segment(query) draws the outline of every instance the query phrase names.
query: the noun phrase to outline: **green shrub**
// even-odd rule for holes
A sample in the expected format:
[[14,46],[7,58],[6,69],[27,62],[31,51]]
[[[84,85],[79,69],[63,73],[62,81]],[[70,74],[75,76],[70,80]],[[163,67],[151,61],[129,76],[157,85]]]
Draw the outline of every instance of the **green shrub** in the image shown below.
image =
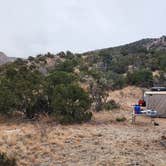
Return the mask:
[[129,71],[127,75],[127,80],[129,84],[143,87],[149,87],[153,86],[153,77],[152,72],[146,69],[141,69],[143,70],[137,70],[131,73]]
[[34,61],[36,59],[34,57],[30,56],[28,58],[29,61]]
[[18,64],[16,69],[15,66],[11,66],[7,68],[5,74],[4,72],[4,76],[0,78],[0,112],[5,114],[7,113],[11,113],[15,111],[21,111],[27,115],[29,115],[29,111],[36,101],[39,95],[40,97],[43,92],[43,75],[38,72],[39,71],[32,71],[25,66],[18,66]]
[[4,153],[0,153],[0,166],[17,166],[16,161],[16,159],[14,158],[10,158]]
[[117,117],[116,120],[118,122],[123,122],[127,120],[125,117]]
[[55,56],[55,55],[49,52],[48,53],[43,56],[45,56],[49,58],[54,58]]
[[55,87],[56,85],[63,84],[70,84],[76,80],[77,79],[75,75],[71,73],[69,73],[62,71],[56,71],[52,73],[47,76],[47,81],[49,85]]
[[87,110],[90,106],[90,100],[88,95],[83,89],[76,85],[66,85],[60,84],[62,85],[57,85],[54,90],[52,99],[51,104],[53,108],[54,111],[53,111],[57,118],[61,123],[79,123],[87,121],[91,120],[92,114],[91,112],[87,112]]
[[106,78],[108,82],[107,84],[109,84],[107,86],[111,89],[116,90],[114,89],[119,89],[123,88],[126,84],[126,77],[125,79],[124,75],[118,74],[114,72],[110,71],[106,73]]
[[166,53],[164,56],[160,57],[159,62],[159,63],[161,70],[166,71]]
[[25,116],[31,119],[35,117],[35,118],[39,116],[37,115],[44,114],[50,114],[52,111],[52,109],[49,104],[47,97],[43,96],[40,96],[36,98],[35,102],[32,103],[34,104],[30,104],[30,105],[27,109],[25,113],[27,115]]
[[5,87],[0,86],[0,113],[2,114],[9,115],[13,113],[15,111],[16,111],[20,102],[20,101],[18,97],[14,92],[9,89],[8,88],[7,86]]
[[118,104],[113,100],[112,100],[108,101],[108,102],[104,104],[104,109],[107,110],[117,109],[120,108],[119,104]]
[[57,65],[56,66],[56,70],[60,71],[69,72],[73,72],[74,71],[74,67],[76,67],[77,63],[76,59],[68,59],[63,62],[61,62]]

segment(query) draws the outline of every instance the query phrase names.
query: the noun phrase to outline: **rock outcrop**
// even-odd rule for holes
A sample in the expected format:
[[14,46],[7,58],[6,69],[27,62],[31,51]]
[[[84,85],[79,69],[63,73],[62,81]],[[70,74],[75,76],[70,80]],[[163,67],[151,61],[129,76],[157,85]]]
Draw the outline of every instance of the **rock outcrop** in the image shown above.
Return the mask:
[[15,58],[11,57],[9,57],[2,52],[0,52],[0,65],[7,63],[7,62],[11,62],[15,60]]

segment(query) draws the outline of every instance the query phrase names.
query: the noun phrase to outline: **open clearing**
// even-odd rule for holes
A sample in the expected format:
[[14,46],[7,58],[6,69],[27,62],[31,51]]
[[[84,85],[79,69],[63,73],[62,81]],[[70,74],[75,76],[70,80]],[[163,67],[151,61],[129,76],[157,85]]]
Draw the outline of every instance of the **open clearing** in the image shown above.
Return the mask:
[[95,120],[88,124],[65,126],[50,124],[32,124],[28,123],[14,124],[1,124],[0,129],[0,150],[6,152],[10,155],[14,155],[18,160],[20,166],[77,166],[75,165],[84,166],[96,165],[101,166],[123,165],[162,166],[166,166],[166,147],[162,146],[160,142],[162,137],[166,136],[166,124],[165,119],[158,119],[160,126],[154,126],[150,123],[150,119],[140,117],[136,125],[131,125],[128,121],[124,122],[118,122],[114,121],[116,115],[112,116],[112,113],[97,113],[95,116]]
[[[19,166],[137,166],[166,166],[166,146],[162,143],[166,143],[166,119],[156,119],[160,126],[151,125],[150,118],[144,117],[139,117],[136,124],[132,125],[130,121],[130,115],[131,113],[129,105],[124,106],[125,110],[120,109],[109,112],[105,112],[95,113],[93,120],[89,123],[78,125],[74,125],[64,126],[53,123],[39,122],[41,123],[33,122],[0,122],[0,148],[2,152],[7,152],[9,156],[15,156]],[[129,100],[133,102],[134,98],[131,94],[127,94],[121,91],[111,95],[119,96],[116,98],[120,100],[122,104],[124,104],[123,99]],[[121,117],[125,116],[127,120],[124,122],[117,122],[116,117]],[[119,93],[124,98],[120,98]],[[138,99],[137,94],[134,99]],[[133,93],[135,96],[134,88]]]

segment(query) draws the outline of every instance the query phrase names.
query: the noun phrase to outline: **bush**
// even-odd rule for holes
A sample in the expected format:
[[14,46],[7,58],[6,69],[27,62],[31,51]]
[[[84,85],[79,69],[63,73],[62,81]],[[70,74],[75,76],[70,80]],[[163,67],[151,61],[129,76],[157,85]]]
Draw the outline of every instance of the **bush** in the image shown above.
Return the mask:
[[125,117],[119,117],[115,119],[117,120],[115,121],[119,122],[123,122],[127,120]]
[[99,80],[101,78],[102,74],[103,73],[96,70],[90,70],[89,72],[88,70],[88,74],[92,76],[94,79]]
[[55,56],[55,55],[49,52],[48,53],[43,56],[45,56],[49,58],[54,58]]
[[77,79],[75,75],[71,73],[69,73],[62,71],[56,71],[54,72],[49,75],[48,76],[47,78],[48,84],[51,84],[49,85],[55,87],[56,85],[63,84],[70,84],[76,80]]
[[162,57],[160,57],[159,62],[159,63],[161,70],[166,71],[166,54]]
[[143,70],[137,70],[131,73],[129,72],[127,75],[127,80],[129,84],[143,87],[149,87],[153,86],[153,77],[152,72],[146,69],[141,69]]
[[13,158],[9,158],[5,153],[0,153],[0,166],[17,166],[16,161],[17,160]]
[[25,66],[17,66],[17,68],[14,67],[16,66],[8,67],[3,77],[1,78],[0,83],[0,111],[5,114],[7,113],[11,113],[15,111],[21,111],[27,115],[29,115],[29,111],[36,101],[38,97],[38,96],[42,95],[43,91],[43,75],[42,75],[37,71],[32,71]]
[[112,100],[108,101],[108,102],[104,104],[104,109],[107,110],[117,109],[120,108],[119,104],[118,104],[113,100]]
[[123,75],[115,73],[115,72],[110,71],[106,73],[106,78],[108,81],[108,85],[106,85],[110,87],[108,88],[114,89],[112,90],[119,89],[123,88],[126,84],[126,79]]
[[56,70],[60,71],[69,72],[73,72],[74,71],[74,67],[76,67],[77,63],[76,59],[68,59],[63,62],[61,62],[56,66]]
[[51,104],[53,108],[54,111],[53,111],[57,118],[61,123],[78,123],[85,122],[90,120],[92,116],[92,113],[90,112],[86,112],[87,110],[90,106],[90,100],[88,95],[83,89],[76,85],[66,85],[60,84],[62,85],[57,85],[54,90]]
[[30,56],[28,58],[29,61],[34,61],[36,59],[34,57]]
[[18,106],[18,103],[20,103],[20,99],[19,101],[18,96],[15,95],[15,93],[6,87],[4,88],[5,87],[0,87],[0,113],[3,114],[9,115],[10,114],[14,111],[16,111]]
[[40,97],[37,97],[36,101],[31,105],[27,108],[26,113],[26,117],[30,118],[31,119],[38,116],[38,115],[43,114],[50,114],[52,112],[52,108],[50,106],[48,101],[46,97],[42,96],[38,96]]

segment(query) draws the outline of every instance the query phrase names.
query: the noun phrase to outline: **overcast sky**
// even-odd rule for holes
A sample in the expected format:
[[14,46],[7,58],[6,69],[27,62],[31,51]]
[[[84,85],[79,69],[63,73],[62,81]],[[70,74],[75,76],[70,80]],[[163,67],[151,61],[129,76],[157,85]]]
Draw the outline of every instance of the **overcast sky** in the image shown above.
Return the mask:
[[110,47],[138,40],[139,39],[150,37],[158,37],[166,34],[166,0],[0,0],[0,51],[4,52],[9,56],[23,57],[32,56],[41,53],[45,53],[49,51],[54,53],[64,50],[62,51],[70,50],[74,52],[82,52],[101,48]]

